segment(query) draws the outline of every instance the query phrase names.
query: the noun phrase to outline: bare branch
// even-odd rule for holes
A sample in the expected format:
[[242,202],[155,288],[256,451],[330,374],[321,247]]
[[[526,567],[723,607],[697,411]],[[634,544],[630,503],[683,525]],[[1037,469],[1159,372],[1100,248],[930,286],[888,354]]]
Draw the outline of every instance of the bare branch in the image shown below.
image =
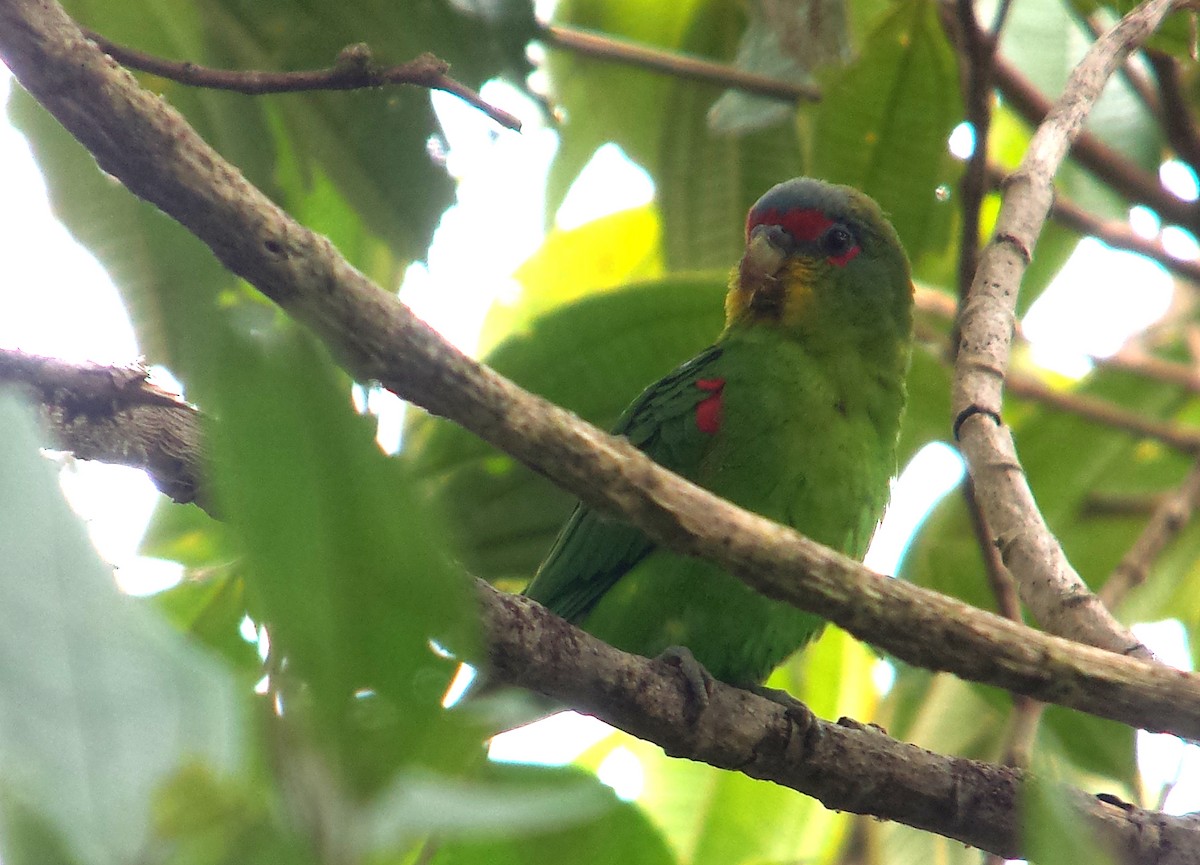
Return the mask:
[[284,72],[215,69],[188,62],[172,61],[112,42],[100,34],[84,29],[84,33],[106,53],[124,66],[191,86],[255,95],[330,90],[368,89],[394,85],[412,85],[451,93],[479,110],[506,128],[519,131],[522,123],[515,116],[487,102],[478,92],[447,75],[451,64],[427,53],[403,64],[379,67],[373,60],[369,46],[364,43],[349,45],[338,54],[334,66],[325,69]]
[[1156,440],[1186,454],[1200,453],[1200,430],[1172,423],[1150,419],[1105,400],[1055,389],[1033,377],[1009,372],[1006,384],[1009,393],[1022,398],[1034,400],[1057,410],[1077,415],[1093,422],[1128,432],[1137,436]]
[[97,460],[144,469],[158,488],[178,503],[195,502],[205,508],[210,504],[202,483],[205,455],[196,411],[191,406],[149,382],[147,369],[139,366],[115,367],[96,364],[77,364],[0,349],[0,382],[14,385],[31,394],[44,423],[52,434],[54,446],[74,453],[79,458]]
[[819,89],[748,72],[733,66],[666,51],[609,36],[558,25],[549,25],[542,29],[542,36],[553,46],[572,51],[578,54],[603,60],[622,63],[684,79],[688,79],[730,88],[787,102],[817,101],[821,98]]
[[1162,113],[1163,128],[1175,153],[1195,170],[1200,168],[1200,132],[1190,100],[1185,92],[1178,61],[1169,55],[1152,49],[1145,52],[1157,80],[1165,108]]
[[[827,808],[891,820],[944,835],[1009,858],[1030,855],[1020,829],[1022,791],[1026,776],[1020,770],[939,754],[890,738],[882,730],[846,719],[833,723],[818,718],[800,704],[787,708],[746,691],[717,682],[707,706],[698,714],[678,670],[665,663],[622,653],[550,613],[529,599],[508,595],[478,583],[491,671],[501,680],[551,696],[661,746],[668,755],[696,760],[789,787],[821,801]],[[1200,863],[1200,827],[1194,819],[1166,816],[1061,787],[1061,794],[1095,836],[1126,863]]]
[[1071,566],[1037,508],[1017,455],[1010,431],[1001,424],[1002,391],[1010,355],[1019,285],[1051,206],[1053,177],[1103,86],[1131,49],[1148,36],[1174,4],[1171,0],[1147,0],[1099,39],[1072,73],[1063,94],[1034,135],[1022,163],[1009,179],[994,238],[985,250],[961,316],[961,340],[952,395],[955,429],[975,483],[980,504],[997,538],[1006,566],[1017,580],[1024,601],[1045,629],[1114,651],[1150,658],[1150,653],[1112,617]]
[[1130,591],[1145,582],[1154,563],[1174,538],[1187,526],[1200,503],[1200,461],[1191,469],[1179,488],[1160,500],[1138,539],[1122,559],[1099,593],[1101,600],[1111,609],[1115,609]]

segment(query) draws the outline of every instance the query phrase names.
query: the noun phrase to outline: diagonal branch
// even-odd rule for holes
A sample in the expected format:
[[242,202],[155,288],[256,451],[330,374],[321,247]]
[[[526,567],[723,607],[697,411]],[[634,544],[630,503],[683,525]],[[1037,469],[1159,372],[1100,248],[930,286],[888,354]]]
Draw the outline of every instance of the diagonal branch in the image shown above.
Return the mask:
[[559,25],[546,25],[542,31],[543,38],[552,45],[588,57],[635,66],[679,78],[713,84],[788,102],[811,102],[820,100],[820,91],[816,88],[769,77],[746,71],[730,65],[663,50],[611,36]]
[[0,0],[0,56],[24,85],[91,151],[102,168],[191,229],[231,269],[312,329],[356,378],[378,380],[395,393],[454,421],[551,478],[595,508],[631,521],[667,549],[716,562],[765,595],[808,609],[907,662],[1014,690],[1142,727],[1200,738],[1200,676],[1073,643],[977,610],[948,597],[872,573],[859,564],[763,518],[737,508],[657,466],[626,441],[610,437],[567,412],[533,396],[455,350],[392,295],[373,284],[338,255],[329,241],[298,224],[210,148],[173,109],[139,87],[132,77],[88,42],[60,7],[46,0]]
[[1022,163],[1009,178],[994,237],[986,247],[961,316],[961,338],[952,394],[955,436],[959,438],[984,514],[996,535],[1006,565],[1017,581],[1024,601],[1045,629],[1114,651],[1150,658],[1144,646],[1112,617],[1073,568],[1039,512],[1016,453],[1011,433],[1001,422],[1002,391],[1009,363],[1019,285],[1052,204],[1052,179],[1104,85],[1132,48],[1146,38],[1175,4],[1170,0],[1147,0],[1101,37],[1072,73],[1063,94],[1034,135]]
[[1167,547],[1188,524],[1200,503],[1200,463],[1196,463],[1178,488],[1164,497],[1156,506],[1141,534],[1119,563],[1102,588],[1099,596],[1110,609],[1115,609],[1128,592],[1145,582],[1154,563]]
[[[665,663],[622,653],[567,623],[526,598],[506,595],[480,582],[478,586],[492,671],[499,679],[549,695],[663,747],[667,754],[701,761],[789,787],[818,799],[828,808],[887,819],[932,831],[1008,858],[1030,855],[1028,842],[1021,837],[1021,801],[1028,775],[1017,769],[935,753],[891,738],[879,729],[846,719],[834,723],[817,718],[801,704],[788,708],[741,689],[717,683],[707,706],[697,718],[678,671]],[[1147,811],[1063,787],[1059,794],[1093,835],[1123,863],[1200,863],[1200,827],[1195,820]]]
[[476,91],[449,76],[450,64],[428,53],[403,64],[382,67],[374,62],[369,47],[364,43],[349,45],[338,54],[334,66],[325,69],[284,72],[214,69],[191,62],[172,61],[115,43],[98,33],[84,29],[84,33],[106,53],[124,66],[191,86],[230,91],[250,95],[328,90],[366,89],[394,85],[412,85],[452,93],[507,128],[519,131],[522,123],[515,116],[489,103]]

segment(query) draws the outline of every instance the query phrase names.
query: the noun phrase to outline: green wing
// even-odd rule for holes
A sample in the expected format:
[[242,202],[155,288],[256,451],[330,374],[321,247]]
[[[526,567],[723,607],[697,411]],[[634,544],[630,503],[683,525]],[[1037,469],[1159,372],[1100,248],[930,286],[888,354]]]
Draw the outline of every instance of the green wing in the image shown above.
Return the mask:
[[[599,598],[656,547],[639,529],[599,514],[582,504],[577,506],[525,593],[566,619],[576,621],[589,611]],[[695,419],[696,406],[712,394],[696,386],[697,380],[720,377],[714,366],[723,351],[719,346],[712,346],[645,390],[624,412],[612,432],[624,437],[661,465],[693,481],[711,437],[698,429]]]

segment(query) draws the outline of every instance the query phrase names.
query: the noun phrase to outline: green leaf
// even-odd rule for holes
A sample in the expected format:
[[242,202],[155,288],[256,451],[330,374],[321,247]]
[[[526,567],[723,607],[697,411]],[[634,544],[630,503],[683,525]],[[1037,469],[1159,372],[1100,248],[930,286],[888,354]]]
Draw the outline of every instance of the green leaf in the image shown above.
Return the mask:
[[504,338],[529,329],[535,319],[555,308],[593,293],[659,277],[664,272],[660,252],[660,227],[656,210],[648,205],[614,213],[569,230],[553,229],[547,235],[538,251],[521,265],[513,275],[523,288],[519,299],[513,304],[497,303],[489,310],[480,340],[481,353],[487,353]]
[[[527,388],[608,429],[632,399],[647,385],[713,342],[722,327],[723,276],[673,277],[654,283],[598,294],[556,309],[496,348],[486,359],[493,368]],[[455,425],[425,416],[415,417],[406,438],[405,455],[447,514],[455,533],[455,549],[467,570],[489,580],[530,577],[574,503],[572,497]]]
[[177,775],[158,797],[154,809],[154,829],[163,860],[176,865],[271,865],[285,862],[289,865],[313,865],[315,857],[310,845],[281,820],[273,790],[258,780],[219,778],[202,766],[192,765]]
[[936,195],[939,186],[954,186],[959,168],[946,148],[949,134],[963,116],[955,60],[938,24],[935,3],[924,0],[905,0],[896,4],[863,46],[860,58],[843,70],[824,77],[824,97],[812,116],[812,173],[827,180],[852,185],[875,198],[892,221],[914,263],[928,253],[940,253],[950,240],[951,206]]
[[0,574],[0,761],[4,766],[4,793],[53,829],[81,862],[122,862],[136,859],[147,841],[151,801],[156,790],[187,761],[201,761],[221,772],[239,766],[243,734],[242,708],[229,673],[130,598],[119,595],[108,568],[97,557],[82,526],[61,497],[50,465],[37,455],[39,436],[28,413],[9,395],[0,396],[0,425],[6,432],[0,445],[0,546],[5,552]]
[[1026,840],[1030,854],[1027,859],[1036,865],[1053,865],[1066,862],[1085,862],[1100,865],[1113,865],[1117,860],[1099,842],[1097,835],[1087,828],[1076,812],[1069,806],[1069,798],[1053,779],[1052,760],[1039,760],[1023,788],[1024,795],[1021,802],[1022,822],[1022,835]]
[[369,788],[383,782],[397,767],[416,762],[432,766],[456,765],[472,753],[439,703],[457,664],[432,651],[431,640],[471,658],[475,650],[473,597],[465,574],[448,559],[441,525],[398,461],[388,459],[375,447],[371,419],[356,415],[349,404],[347,384],[312,340],[288,328],[264,345],[230,333],[209,358],[212,374],[208,396],[221,420],[214,437],[214,468],[221,506],[245,553],[247,589],[266,623],[273,648],[287,659],[288,669],[310,688],[317,734],[334,749],[351,781]]
[[178,585],[145,599],[179,630],[222,656],[232,669],[242,674],[248,688],[261,674],[262,665],[256,647],[241,637],[240,626],[247,613],[244,582],[235,572],[214,573],[203,580],[186,580]]
[[198,507],[180,506],[163,496],[158,502],[139,545],[139,555],[175,561],[191,569],[203,569],[228,564],[236,554],[227,526]]
[[494,819],[499,827],[510,810],[517,810],[509,830],[485,839],[464,838],[438,844],[431,865],[453,865],[485,862],[489,865],[557,865],[568,862],[574,865],[607,865],[620,862],[635,865],[670,865],[676,861],[657,831],[636,806],[619,801],[591,775],[572,768],[549,769],[529,766],[492,766],[493,773],[510,792],[503,800],[493,793],[490,799],[469,810],[463,801],[447,799],[446,804],[468,818]]
[[[1056,3],[1016,4],[1011,8],[1001,37],[1000,52],[1052,102],[1059,97],[1071,73],[1093,41],[1091,33],[1087,32],[1069,4]],[[1086,128],[1144,169],[1156,173],[1162,154],[1162,135],[1157,123],[1124,77],[1118,73],[1110,79],[1088,117]]]
[[[749,4],[747,25],[739,40],[735,64],[740,69],[796,84],[811,84],[813,71],[822,65],[843,62],[849,57],[847,10],[845,0],[803,0],[793,3],[771,3],[759,1]],[[780,100],[751,95],[737,90],[727,90],[711,108],[708,115],[711,128],[725,132],[741,132],[762,128],[780,122],[791,114],[790,105]]]

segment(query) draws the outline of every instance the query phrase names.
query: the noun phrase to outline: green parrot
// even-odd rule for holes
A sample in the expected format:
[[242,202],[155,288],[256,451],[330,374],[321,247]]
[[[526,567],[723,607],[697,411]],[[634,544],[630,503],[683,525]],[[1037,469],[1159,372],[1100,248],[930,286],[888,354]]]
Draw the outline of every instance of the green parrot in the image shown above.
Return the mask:
[[[714,344],[645,390],[622,415],[614,429],[660,464],[722,497],[860,559],[881,517],[897,462],[896,448],[911,350],[913,292],[908,261],[896,232],[873,200],[855,189],[799,177],[777,185],[760,198],[747,215],[745,253],[731,277],[725,305],[726,324]],[[617,648],[645,656],[684,652],[716,679],[741,687],[759,686],[777,665],[821,633],[822,619],[760,595],[715,565],[663,550],[636,528],[579,505],[569,519],[524,594]]]

